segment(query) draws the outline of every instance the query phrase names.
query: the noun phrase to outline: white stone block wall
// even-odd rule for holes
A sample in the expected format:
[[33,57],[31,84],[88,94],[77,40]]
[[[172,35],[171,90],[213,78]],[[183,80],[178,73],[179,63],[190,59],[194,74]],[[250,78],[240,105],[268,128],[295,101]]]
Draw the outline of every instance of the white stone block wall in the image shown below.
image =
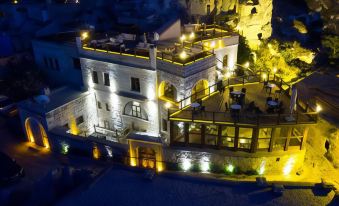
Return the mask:
[[[82,58],[81,61],[83,73],[84,84],[88,87],[89,91],[93,91],[95,95],[96,101],[101,103],[101,110],[96,106],[98,113],[99,125],[103,127],[104,125],[104,121],[108,121],[111,129],[118,129],[131,128],[133,123],[135,129],[148,132],[152,135],[159,135],[158,105],[156,91],[156,71],[153,70],[128,66],[99,61]],[[140,103],[142,109],[146,111],[149,120],[145,120],[135,117],[131,117],[123,114],[126,104],[134,101]],[[131,77],[139,78],[140,82],[140,92],[132,91],[131,88]],[[92,72],[93,70],[98,72],[98,84],[94,84],[92,78]],[[104,85],[104,73],[109,73],[110,86]],[[122,96],[120,92],[123,92],[130,97]],[[107,103],[110,111],[107,112],[106,105]],[[137,96],[141,98],[134,98],[131,96]]]
[[200,164],[201,161],[207,161],[210,166],[213,164],[221,166],[225,168],[227,165],[231,165],[239,169],[244,172],[253,170],[258,171],[262,168],[263,174],[278,175],[282,175],[294,174],[301,169],[304,161],[305,154],[305,150],[290,151],[274,152],[266,152],[259,154],[258,153],[252,154],[254,153],[237,152],[237,153],[218,150],[213,151],[209,150],[203,151],[194,150],[189,148],[185,149],[176,149],[169,147],[163,147],[163,160],[166,162],[177,163],[180,165],[183,161],[187,160],[193,164]]
[[81,97],[51,111],[46,114],[46,118],[48,130],[54,129],[53,128],[62,126],[66,125],[70,126],[71,121],[83,115],[84,122],[85,123],[81,124],[79,129],[83,131],[87,131],[88,134],[93,132],[93,125],[98,123],[97,117],[95,109],[93,106],[95,105],[94,94],[90,93]]

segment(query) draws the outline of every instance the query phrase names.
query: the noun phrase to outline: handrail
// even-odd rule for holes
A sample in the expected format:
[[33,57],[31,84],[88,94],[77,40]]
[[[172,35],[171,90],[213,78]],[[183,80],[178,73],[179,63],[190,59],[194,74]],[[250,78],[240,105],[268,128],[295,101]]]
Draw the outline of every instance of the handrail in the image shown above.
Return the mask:
[[[217,88],[218,83],[216,83],[203,90],[200,90],[191,95],[187,97],[185,97],[178,102],[179,108],[180,110],[189,105],[190,104],[186,104],[185,106],[184,102],[191,98],[198,99],[198,95],[201,94],[206,94],[202,96],[201,95],[199,99],[203,99],[215,93]],[[245,76],[236,77],[232,77],[222,81],[223,87],[225,88],[230,86],[234,86],[240,84],[244,85],[245,84],[245,80],[247,80],[253,77],[254,79],[255,80],[259,80],[257,81],[253,81],[249,83],[261,82],[260,81],[260,77],[257,76],[259,75],[243,75]],[[257,79],[254,78],[259,78]]]
[[[179,115],[182,113],[177,113],[177,110],[169,109],[168,114],[169,120],[178,121],[187,121],[194,122],[209,123],[214,124],[216,123],[221,124],[225,123],[226,124],[243,124],[256,126],[271,125],[286,125],[293,124],[291,125],[300,124],[312,124],[317,123],[318,117],[318,113],[314,112],[310,112],[290,114],[253,114],[247,113],[243,114],[233,115],[229,112],[200,111],[196,111],[189,109],[184,110],[184,115]],[[287,117],[292,117],[291,120],[284,119]],[[299,119],[304,116],[304,120]]]

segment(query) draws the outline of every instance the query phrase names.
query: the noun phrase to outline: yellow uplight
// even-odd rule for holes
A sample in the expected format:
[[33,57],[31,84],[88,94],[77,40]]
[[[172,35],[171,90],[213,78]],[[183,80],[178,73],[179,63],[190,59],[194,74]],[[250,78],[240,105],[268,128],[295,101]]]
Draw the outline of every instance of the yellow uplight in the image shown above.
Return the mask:
[[268,74],[264,73],[263,72],[262,77],[265,81],[267,79],[267,75]]
[[286,164],[283,169],[284,176],[285,175],[289,175],[293,168],[295,161],[293,157],[289,158]]
[[81,34],[82,40],[83,40],[87,39],[89,35],[88,32],[84,32]]
[[134,167],[137,165],[136,162],[136,158],[131,157],[130,160],[130,165]]
[[170,102],[166,102],[165,105],[166,108],[168,109],[172,106]]
[[187,53],[184,51],[183,50],[180,54],[180,58],[182,59],[186,59],[187,57]]
[[184,35],[183,34],[180,38],[181,42],[184,42],[186,40],[186,36]]
[[249,68],[250,64],[248,61],[244,64],[245,69],[246,68]]
[[321,106],[317,104],[316,108],[316,112],[320,112],[322,109],[322,107]]
[[93,151],[93,158],[95,159],[99,159],[100,155],[100,152],[97,146],[94,146]]
[[193,32],[192,31],[189,37],[191,39],[193,39],[195,37],[195,33]]
[[213,40],[210,45],[211,48],[215,48],[215,42]]
[[234,166],[231,164],[230,164],[226,167],[226,171],[230,172],[231,174],[234,170]]

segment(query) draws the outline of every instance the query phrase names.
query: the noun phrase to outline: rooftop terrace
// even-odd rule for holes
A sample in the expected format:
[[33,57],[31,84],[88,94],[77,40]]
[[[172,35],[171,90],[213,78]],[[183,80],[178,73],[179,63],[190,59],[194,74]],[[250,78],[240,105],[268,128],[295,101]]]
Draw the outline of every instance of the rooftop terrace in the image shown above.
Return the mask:
[[211,43],[207,42],[216,39],[220,39],[234,36],[236,35],[221,28],[220,26],[212,25],[198,28],[193,32],[181,35],[180,39],[175,39],[163,41],[155,41],[153,37],[133,34],[119,33],[114,33],[102,35],[98,34],[88,35],[83,41],[82,49],[100,52],[128,56],[132,56],[138,58],[149,59],[149,50],[152,45],[157,44],[157,59],[179,65],[185,66],[209,57],[213,55],[214,49],[220,48],[225,46],[225,42],[215,42]]

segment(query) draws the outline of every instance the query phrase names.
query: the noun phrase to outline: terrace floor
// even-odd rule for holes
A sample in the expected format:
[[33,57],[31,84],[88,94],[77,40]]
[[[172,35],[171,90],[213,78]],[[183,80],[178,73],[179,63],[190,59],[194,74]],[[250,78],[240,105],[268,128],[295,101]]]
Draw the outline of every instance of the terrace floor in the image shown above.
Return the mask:
[[[172,120],[178,120],[182,119],[184,121],[193,120],[194,122],[217,123],[233,123],[235,122],[245,124],[263,124],[268,125],[285,124],[308,123],[314,123],[315,116],[313,115],[303,113],[304,111],[299,107],[297,107],[297,111],[293,114],[292,118],[288,119],[290,116],[290,97],[283,93],[279,94],[276,93],[277,90],[282,90],[277,86],[273,87],[269,93],[269,89],[264,89],[263,83],[255,83],[247,85],[234,86],[234,91],[241,91],[242,87],[246,89],[245,100],[237,115],[232,114],[231,104],[235,104],[233,99],[230,96],[229,88],[226,88],[224,93],[217,93],[203,101],[202,106],[205,106],[205,111],[195,111],[191,104],[191,106],[179,112],[174,113],[170,116]],[[278,103],[282,102],[283,111],[279,113],[277,109],[272,113],[268,113],[267,109],[269,108],[266,100],[270,95],[273,99],[278,98]],[[249,104],[253,101],[258,108],[262,112],[248,111]],[[229,108],[227,110],[225,104],[226,102]]]

